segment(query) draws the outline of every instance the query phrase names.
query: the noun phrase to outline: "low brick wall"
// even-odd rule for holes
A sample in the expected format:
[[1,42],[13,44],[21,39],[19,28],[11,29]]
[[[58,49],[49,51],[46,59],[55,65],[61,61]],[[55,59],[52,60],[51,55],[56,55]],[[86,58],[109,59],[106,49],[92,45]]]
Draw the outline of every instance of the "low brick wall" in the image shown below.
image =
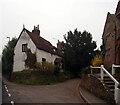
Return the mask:
[[95,94],[96,96],[101,98],[106,101],[110,103],[114,103],[114,100],[112,95],[107,91],[106,90],[105,88],[99,79],[98,79],[93,75],[86,75],[82,76],[82,77],[80,85],[82,87]]

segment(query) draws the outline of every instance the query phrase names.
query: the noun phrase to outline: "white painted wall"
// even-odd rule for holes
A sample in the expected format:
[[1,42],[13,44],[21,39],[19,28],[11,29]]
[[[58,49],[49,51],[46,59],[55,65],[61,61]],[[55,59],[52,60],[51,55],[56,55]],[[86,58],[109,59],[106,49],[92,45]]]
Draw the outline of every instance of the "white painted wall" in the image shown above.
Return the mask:
[[42,58],[45,58],[47,62],[54,64],[54,62],[56,58],[61,58],[59,56],[46,52],[47,51],[37,49],[36,52],[37,62],[42,62]]
[[29,36],[26,32],[27,31],[24,31],[18,41],[15,47],[14,54],[15,54],[14,57],[13,72],[18,71],[24,70],[25,68],[25,62],[26,56],[25,52],[22,52],[22,44],[27,44],[27,47],[30,48],[32,53],[35,53],[36,49],[36,46],[35,45]]
[[29,36],[26,32],[27,31],[24,31],[18,41],[15,47],[14,53],[15,55],[14,56],[13,71],[13,72],[20,71],[24,70],[25,68],[25,60],[27,57],[25,52],[22,52],[22,44],[27,44],[28,49],[32,49],[31,50],[32,53],[36,53],[37,62],[42,62],[42,58],[45,58],[47,62],[48,61],[50,63],[54,64],[54,62],[56,58],[61,58],[59,56],[49,53],[43,50],[37,49],[35,45]]

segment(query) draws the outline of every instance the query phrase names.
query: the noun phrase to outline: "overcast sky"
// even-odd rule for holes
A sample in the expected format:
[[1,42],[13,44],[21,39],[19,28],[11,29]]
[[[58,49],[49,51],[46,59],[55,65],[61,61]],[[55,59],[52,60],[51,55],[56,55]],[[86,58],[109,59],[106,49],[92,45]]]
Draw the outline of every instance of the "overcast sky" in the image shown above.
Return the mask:
[[0,47],[0,52],[2,48],[8,41],[7,36],[11,38],[16,36],[18,38],[23,28],[23,24],[24,24],[26,29],[30,31],[32,31],[34,26],[39,24],[41,36],[49,41],[55,46],[56,46],[57,40],[63,41],[63,35],[68,33],[67,32],[71,30],[74,31],[75,28],[82,32],[85,30],[91,33],[93,37],[93,38],[97,43],[98,48],[100,46],[102,42],[101,38],[102,38],[103,29],[105,24],[107,13],[108,12],[114,14],[117,6],[118,0],[0,0],[0,42],[1,46]]

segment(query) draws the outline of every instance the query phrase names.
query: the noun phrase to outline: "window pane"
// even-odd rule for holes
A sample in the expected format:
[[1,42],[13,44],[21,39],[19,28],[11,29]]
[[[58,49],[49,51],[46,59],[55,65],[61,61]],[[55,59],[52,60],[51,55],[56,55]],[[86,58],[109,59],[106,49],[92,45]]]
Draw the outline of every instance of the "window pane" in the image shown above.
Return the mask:
[[26,52],[27,48],[27,44],[22,44],[22,52]]
[[44,58],[42,58],[42,61],[45,62],[47,60]]

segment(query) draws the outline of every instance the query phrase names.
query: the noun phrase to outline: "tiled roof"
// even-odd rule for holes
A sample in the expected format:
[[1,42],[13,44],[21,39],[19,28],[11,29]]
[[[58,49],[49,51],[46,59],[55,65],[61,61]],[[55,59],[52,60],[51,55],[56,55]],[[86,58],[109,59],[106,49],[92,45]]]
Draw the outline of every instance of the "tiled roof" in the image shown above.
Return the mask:
[[50,53],[58,55],[57,54],[53,49],[54,48],[51,43],[40,36],[27,30],[28,29],[24,29],[28,34],[38,49],[40,49],[46,51]]
[[58,63],[62,62],[62,58],[56,58],[54,62],[57,63]]
[[115,25],[116,23],[116,18],[115,14],[110,14],[111,17],[114,23]]
[[119,0],[117,6],[115,14],[117,15],[120,14],[120,0]]

